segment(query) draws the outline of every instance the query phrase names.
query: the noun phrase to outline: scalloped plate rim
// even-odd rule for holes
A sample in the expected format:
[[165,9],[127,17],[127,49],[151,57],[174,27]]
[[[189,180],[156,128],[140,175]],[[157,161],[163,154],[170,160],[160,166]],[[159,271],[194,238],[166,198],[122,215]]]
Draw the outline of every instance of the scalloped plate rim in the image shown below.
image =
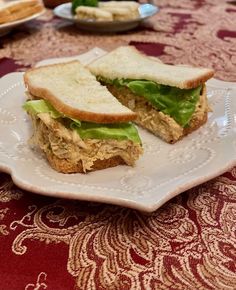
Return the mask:
[[70,198],[64,196],[71,193],[64,191],[62,192],[58,191],[55,195],[55,191],[44,190],[43,187],[39,187],[31,184],[27,184],[27,182],[19,178],[17,174],[14,174],[14,170],[10,166],[4,165],[0,163],[0,170],[10,175],[15,185],[22,189],[30,192],[35,194],[39,194],[44,196],[67,199],[82,201],[96,202],[100,203],[118,205],[116,206],[121,206],[149,213],[153,212],[159,208],[171,199],[184,192],[192,188],[200,185],[211,180],[212,179],[222,174],[227,171],[236,166],[236,160],[234,160],[223,168],[220,169],[220,170],[208,175],[204,175],[200,180],[200,178],[194,182],[185,183],[182,189],[180,186],[177,190],[171,192],[162,199],[152,205],[148,204],[140,203],[136,201],[128,199],[114,198],[108,200],[103,194],[97,194],[93,196],[89,194],[89,199],[83,194],[79,196],[71,195]]

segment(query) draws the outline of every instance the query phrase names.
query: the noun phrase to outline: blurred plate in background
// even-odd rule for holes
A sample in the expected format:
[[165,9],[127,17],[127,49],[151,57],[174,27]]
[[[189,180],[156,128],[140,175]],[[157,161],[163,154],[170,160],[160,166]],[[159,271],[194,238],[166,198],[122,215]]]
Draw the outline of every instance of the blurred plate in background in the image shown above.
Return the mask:
[[39,12],[27,17],[16,21],[4,23],[5,24],[0,24],[0,37],[8,33],[15,27],[20,25],[21,24],[25,23],[38,17],[44,13],[45,13],[46,10],[44,8],[43,10]]
[[133,29],[139,25],[142,21],[154,15],[159,11],[158,7],[151,4],[140,4],[139,11],[140,17],[135,19],[124,21],[97,21],[89,19],[87,20],[75,18],[71,11],[71,3],[66,3],[56,7],[54,10],[54,14],[59,17],[74,22],[79,29],[97,32],[120,32],[129,30]]

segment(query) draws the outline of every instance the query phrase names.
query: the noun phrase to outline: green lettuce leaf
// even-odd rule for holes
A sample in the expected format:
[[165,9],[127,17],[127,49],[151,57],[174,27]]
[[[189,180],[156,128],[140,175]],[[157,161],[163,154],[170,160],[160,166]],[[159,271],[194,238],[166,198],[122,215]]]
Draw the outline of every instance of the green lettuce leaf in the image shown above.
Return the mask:
[[126,140],[130,140],[136,143],[141,143],[141,141],[136,128],[132,123],[125,123],[105,124],[101,124],[86,122],[81,122],[81,126],[77,126],[77,124],[72,122],[71,127],[76,130],[82,139],[107,139]]
[[25,102],[25,104],[23,106],[24,109],[32,114],[47,113],[49,113],[51,117],[55,119],[58,118],[63,117],[63,114],[60,113],[56,110],[54,108],[48,101],[41,99],[39,100],[32,100]]
[[97,7],[98,5],[98,0],[73,0],[72,3],[72,12],[73,14],[77,13],[75,11],[78,6],[84,6]]
[[114,85],[118,87],[127,87],[135,94],[143,97],[149,101],[155,108],[168,115],[172,117],[177,123],[183,127],[187,126],[192,117],[196,107],[197,102],[198,102],[202,86],[198,86],[197,88],[189,89],[181,89],[174,87],[163,85],[158,84],[152,81],[142,80],[120,79],[109,80],[99,77],[98,79],[106,84],[110,84]]
[[49,113],[51,117],[55,119],[60,118],[67,118],[70,122],[70,128],[74,130],[79,134],[82,139],[107,139],[126,140],[130,140],[136,143],[141,143],[141,141],[136,128],[132,123],[126,123],[104,124],[100,124],[88,122],[84,122],[76,119],[71,118],[57,111],[48,101],[40,99],[41,100],[31,100],[26,102],[23,107],[26,111],[32,114]]

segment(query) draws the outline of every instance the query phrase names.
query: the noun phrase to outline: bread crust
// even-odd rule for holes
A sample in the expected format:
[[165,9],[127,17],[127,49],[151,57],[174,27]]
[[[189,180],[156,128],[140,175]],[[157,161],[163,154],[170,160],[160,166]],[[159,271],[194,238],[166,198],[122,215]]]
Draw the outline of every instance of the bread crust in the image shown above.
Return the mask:
[[[77,163],[70,163],[72,162],[65,159],[61,159],[52,153],[48,152],[45,152],[48,161],[52,168],[59,172],[67,174],[74,173],[87,173],[83,171],[82,161],[81,163],[81,161]],[[96,160],[93,165],[91,169],[92,170],[87,170],[87,172],[95,171],[117,166],[120,165],[124,165],[125,163],[123,159],[119,156],[115,156],[108,159],[102,160]]]
[[191,126],[184,128],[184,133],[182,137],[182,138],[187,135],[191,133],[199,128],[207,122],[208,118],[208,114],[209,113],[205,112],[202,119],[197,119],[193,121],[195,122],[192,122]]
[[[195,88],[204,83],[209,79],[213,77],[214,73],[214,70],[212,69],[208,69],[208,72],[201,76],[202,77],[195,78],[191,80],[186,81],[181,84],[178,86],[177,87],[181,89],[190,89]],[[144,53],[138,50],[133,46],[132,47],[133,51],[140,54],[141,55],[145,57],[148,57]],[[183,65],[179,65],[180,68]],[[196,68],[200,68],[202,67],[198,67]],[[201,68],[205,69],[204,67]],[[186,67],[188,67],[187,65]],[[190,65],[189,67],[191,67]]]
[[[27,71],[24,75],[24,82],[27,87],[30,94],[37,98],[48,100],[52,104],[55,109],[69,117],[77,119],[84,121],[98,123],[112,123],[127,122],[132,121],[136,119],[136,114],[130,110],[130,113],[110,114],[102,113],[98,113],[80,110],[72,107],[66,104],[62,101],[52,94],[47,89],[38,87],[32,86],[29,79],[29,75],[32,70],[40,70],[41,67],[37,68],[34,68]],[[63,65],[61,64],[54,64],[43,67],[50,67],[54,66],[55,67]],[[71,64],[78,62],[79,61],[72,61],[66,64],[72,63]]]

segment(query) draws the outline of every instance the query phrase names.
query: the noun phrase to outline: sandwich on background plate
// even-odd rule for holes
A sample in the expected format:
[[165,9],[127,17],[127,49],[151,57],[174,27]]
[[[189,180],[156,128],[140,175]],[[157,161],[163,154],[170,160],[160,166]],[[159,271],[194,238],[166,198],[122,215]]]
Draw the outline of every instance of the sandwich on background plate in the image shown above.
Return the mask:
[[124,106],[108,91],[106,87],[101,85],[91,73],[78,61],[52,65],[31,69],[24,74],[24,81],[27,88],[27,93],[28,99],[23,106],[32,118],[34,128],[34,132],[30,142],[39,147],[45,154],[51,166],[59,172],[68,173],[84,172],[107,168],[122,164],[133,165],[142,152],[142,146],[136,127],[129,121],[133,121],[137,115]]
[[111,12],[103,10],[97,7],[90,7],[84,6],[80,6],[75,9],[76,13],[75,17],[80,20],[87,20],[106,21],[113,21],[113,17]]
[[140,17],[139,8],[140,4],[136,2],[132,1],[114,1],[102,2],[95,0],[89,0],[85,1],[79,0],[72,0],[72,12],[78,20],[82,20],[107,21],[126,21],[138,18]]
[[7,1],[0,3],[0,24],[2,24],[15,21],[26,18],[40,12],[44,10],[44,7],[41,1],[35,0],[23,0],[19,1]]
[[159,60],[145,55],[139,52],[136,48],[128,46],[120,47],[109,53],[99,58],[88,65],[89,70],[94,74],[101,83],[106,85],[110,92],[124,105],[137,114],[137,118],[135,122],[154,134],[169,143],[174,143],[186,135],[197,129],[206,122],[209,109],[207,99],[205,82],[214,75],[214,71],[211,69],[179,65],[168,65],[163,63]]
[[140,4],[136,2],[132,1],[110,1],[104,2],[100,1],[102,2],[98,2],[98,6],[103,10],[112,13],[113,19],[113,20],[122,21],[130,20],[135,19],[140,17],[139,10],[139,8]]

